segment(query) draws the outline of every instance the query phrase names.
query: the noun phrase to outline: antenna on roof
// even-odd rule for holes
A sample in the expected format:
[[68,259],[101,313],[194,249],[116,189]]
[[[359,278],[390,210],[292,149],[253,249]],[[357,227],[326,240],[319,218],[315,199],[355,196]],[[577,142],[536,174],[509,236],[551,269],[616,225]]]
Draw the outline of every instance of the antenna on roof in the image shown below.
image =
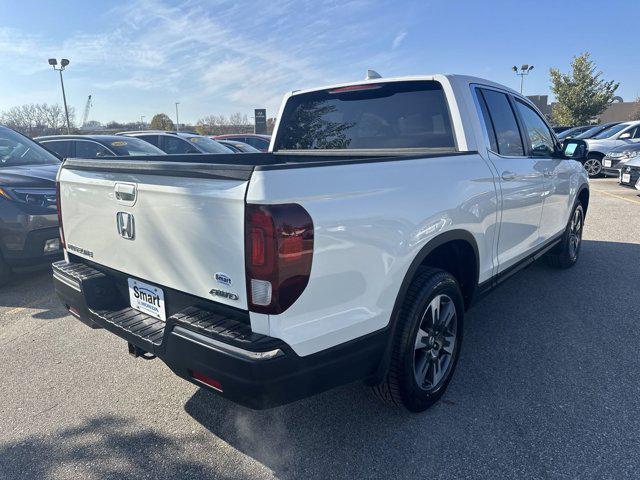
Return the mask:
[[382,77],[379,73],[374,70],[370,69],[368,69],[366,75],[365,80],[378,79],[382,78]]

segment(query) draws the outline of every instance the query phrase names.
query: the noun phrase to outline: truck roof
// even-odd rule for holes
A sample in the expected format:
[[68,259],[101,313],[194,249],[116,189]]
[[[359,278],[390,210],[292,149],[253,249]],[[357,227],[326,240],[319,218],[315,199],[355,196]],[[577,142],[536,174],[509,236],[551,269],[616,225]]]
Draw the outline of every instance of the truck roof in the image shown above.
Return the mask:
[[433,74],[431,75],[403,76],[397,77],[385,77],[367,80],[362,80],[350,82],[346,82],[319,87],[292,91],[290,95],[298,95],[312,92],[358,85],[410,81],[438,81],[442,83],[445,81],[452,84],[473,84],[475,83],[494,87],[507,90],[515,95],[522,96],[519,92],[503,85],[480,77],[456,74]]

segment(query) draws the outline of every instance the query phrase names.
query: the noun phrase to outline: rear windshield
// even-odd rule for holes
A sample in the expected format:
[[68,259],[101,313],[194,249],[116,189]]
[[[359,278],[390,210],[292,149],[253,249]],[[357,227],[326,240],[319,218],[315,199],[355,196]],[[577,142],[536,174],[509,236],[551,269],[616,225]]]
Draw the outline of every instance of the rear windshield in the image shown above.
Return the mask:
[[413,81],[373,84],[333,89],[292,96],[287,102],[280,123],[275,144],[275,150],[293,150],[424,149],[432,149],[440,151],[455,151],[456,147],[446,100],[441,84],[435,81]]
[[201,136],[193,136],[185,138],[190,142],[198,146],[200,150],[206,153],[233,153],[231,149],[228,148],[214,140],[207,137]]

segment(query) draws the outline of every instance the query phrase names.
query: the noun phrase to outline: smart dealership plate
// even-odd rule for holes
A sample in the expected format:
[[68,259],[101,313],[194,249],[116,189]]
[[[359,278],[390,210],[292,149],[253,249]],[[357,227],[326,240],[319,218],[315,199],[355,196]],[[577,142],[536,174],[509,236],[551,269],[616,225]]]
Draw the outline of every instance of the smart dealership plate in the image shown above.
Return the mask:
[[159,287],[142,282],[141,281],[129,278],[128,283],[130,298],[130,303],[131,307],[141,312],[159,319],[166,322],[165,304],[164,301],[164,293]]

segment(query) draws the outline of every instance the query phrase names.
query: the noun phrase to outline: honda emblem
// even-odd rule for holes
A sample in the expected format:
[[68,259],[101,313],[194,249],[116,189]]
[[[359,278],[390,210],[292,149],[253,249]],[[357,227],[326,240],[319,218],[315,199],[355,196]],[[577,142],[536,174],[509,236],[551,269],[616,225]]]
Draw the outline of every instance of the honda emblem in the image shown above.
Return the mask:
[[134,218],[132,214],[125,212],[117,212],[116,218],[117,220],[117,226],[118,232],[120,236],[126,239],[133,240],[135,236],[135,229]]

